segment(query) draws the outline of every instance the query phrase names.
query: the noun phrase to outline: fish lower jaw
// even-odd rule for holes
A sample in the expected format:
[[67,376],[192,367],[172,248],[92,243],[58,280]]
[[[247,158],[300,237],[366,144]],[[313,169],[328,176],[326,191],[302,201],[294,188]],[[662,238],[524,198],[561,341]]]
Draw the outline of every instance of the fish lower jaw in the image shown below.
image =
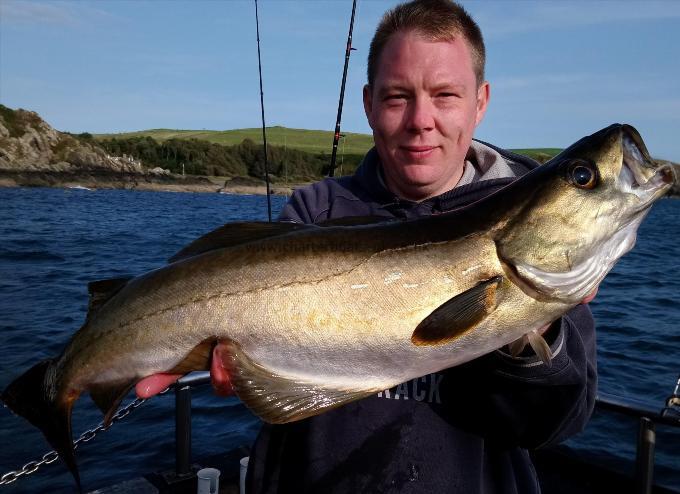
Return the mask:
[[595,290],[614,265],[619,258],[632,249],[635,243],[637,229],[645,214],[639,214],[599,245],[594,254],[567,271],[559,272],[546,271],[536,266],[519,262],[514,265],[504,262],[504,267],[509,274],[512,281],[527,294],[538,300],[558,300],[564,303],[578,304]]

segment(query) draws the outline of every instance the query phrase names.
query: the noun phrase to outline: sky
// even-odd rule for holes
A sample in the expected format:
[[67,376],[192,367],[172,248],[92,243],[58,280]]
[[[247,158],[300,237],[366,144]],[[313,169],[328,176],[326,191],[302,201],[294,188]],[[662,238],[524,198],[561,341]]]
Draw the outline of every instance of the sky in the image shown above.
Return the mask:
[[[0,104],[34,110],[59,131],[105,133],[159,128],[220,130],[261,126],[254,1],[226,0],[0,0]],[[481,26],[487,46],[486,76],[491,85],[490,107],[475,136],[503,147],[565,147],[580,138],[614,122],[630,123],[640,131],[653,157],[680,161],[680,1],[482,0],[461,2]],[[258,1],[266,125],[330,130],[334,129],[352,0]],[[361,102],[369,43],[378,20],[395,1],[358,0],[345,100],[342,125],[344,131],[370,133]]]

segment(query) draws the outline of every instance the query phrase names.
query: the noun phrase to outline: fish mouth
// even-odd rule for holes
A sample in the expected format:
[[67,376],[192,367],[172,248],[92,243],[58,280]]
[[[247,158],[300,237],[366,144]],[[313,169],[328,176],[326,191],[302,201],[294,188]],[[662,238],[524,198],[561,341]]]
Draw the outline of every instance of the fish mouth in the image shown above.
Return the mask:
[[665,194],[671,187],[674,181],[674,174],[671,166],[667,164],[659,165],[652,160],[640,136],[634,128],[627,125],[622,125],[622,140],[623,162],[618,179],[620,190],[637,196],[642,203],[640,209],[644,208],[659,197]]

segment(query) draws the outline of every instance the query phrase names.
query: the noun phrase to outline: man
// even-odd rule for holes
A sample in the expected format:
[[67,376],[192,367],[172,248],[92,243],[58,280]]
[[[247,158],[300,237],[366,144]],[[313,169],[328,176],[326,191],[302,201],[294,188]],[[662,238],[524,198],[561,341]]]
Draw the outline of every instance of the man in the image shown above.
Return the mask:
[[[594,324],[588,307],[582,304],[546,329],[544,335],[554,355],[551,367],[544,365],[530,349],[515,357],[502,349],[461,366],[420,378],[315,417],[282,426],[264,425],[252,450],[247,481],[248,493],[318,492],[533,493],[541,491],[526,449],[561,440],[582,429],[593,410],[596,384]],[[296,191],[280,216],[283,221],[314,223],[345,216],[376,216],[412,218],[443,212],[471,203],[509,183],[536,165],[530,160],[472,140],[473,132],[484,116],[489,99],[489,85],[484,79],[484,44],[478,27],[461,7],[447,0],[404,3],[386,14],[377,29],[369,52],[368,81],[363,93],[364,107],[376,141],[354,176],[326,180]],[[219,345],[213,360],[213,381],[219,389],[229,388],[228,377],[219,364]],[[140,395],[159,390],[167,382],[143,380]]]

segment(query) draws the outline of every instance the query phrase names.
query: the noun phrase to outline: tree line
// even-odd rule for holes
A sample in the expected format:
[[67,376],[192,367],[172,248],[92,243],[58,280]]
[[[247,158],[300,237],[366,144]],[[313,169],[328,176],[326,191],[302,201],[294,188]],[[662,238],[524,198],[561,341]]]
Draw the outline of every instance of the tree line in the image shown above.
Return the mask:
[[[162,167],[174,173],[185,173],[194,175],[237,176],[248,176],[264,180],[264,148],[250,139],[244,139],[240,144],[229,146],[196,139],[170,139],[160,142],[150,137],[145,137],[115,138],[98,140],[99,144],[110,154],[118,156],[125,154],[140,160],[147,168]],[[316,154],[280,146],[267,145],[267,163],[271,177],[274,181],[289,180],[315,180],[327,174],[330,163],[330,154],[322,153]],[[362,158],[358,155],[345,155],[342,173],[352,173]]]

